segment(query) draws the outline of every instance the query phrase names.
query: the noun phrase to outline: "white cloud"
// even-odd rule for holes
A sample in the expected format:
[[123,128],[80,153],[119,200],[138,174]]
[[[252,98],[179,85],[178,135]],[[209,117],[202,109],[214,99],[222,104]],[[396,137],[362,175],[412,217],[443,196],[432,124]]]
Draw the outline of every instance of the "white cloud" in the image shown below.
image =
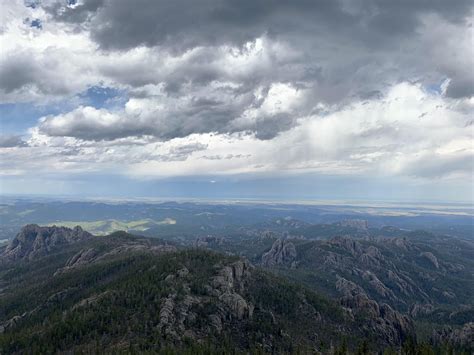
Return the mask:
[[[136,177],[156,177],[204,174],[267,174],[313,172],[328,174],[351,174],[419,177],[437,179],[472,179],[474,99],[472,95],[472,28],[468,20],[433,14],[437,10],[414,16],[408,33],[399,28],[397,34],[386,34],[393,42],[382,41],[383,34],[365,32],[374,14],[368,9],[346,5],[342,12],[361,19],[354,37],[348,31],[331,31],[319,24],[320,33],[301,32],[297,37],[289,28],[288,33],[267,31],[256,20],[251,35],[235,39],[224,37],[218,42],[207,31],[205,40],[173,46],[168,41],[144,42],[130,34],[130,42],[120,50],[110,50],[97,44],[88,22],[68,21],[41,8],[26,8],[21,1],[12,1],[0,15],[0,96],[3,103],[31,102],[44,105],[59,99],[75,103],[74,98],[92,86],[107,86],[123,90],[128,96],[124,107],[109,109],[76,105],[70,112],[43,117],[17,147],[9,139],[8,148],[0,148],[0,164],[5,174],[101,172],[124,174]],[[26,18],[42,20],[43,29],[32,28]],[[271,13],[272,20],[286,18],[280,13]]]
[[[46,135],[38,128],[32,129],[28,147],[10,148],[1,152],[4,170],[27,171],[34,168],[40,171],[47,171],[53,168],[65,173],[91,171],[103,171],[105,166],[107,171],[142,178],[215,174],[268,174],[314,172],[325,174],[355,174],[371,176],[408,176],[426,178],[454,178],[469,179],[473,168],[472,163],[474,154],[472,126],[467,125],[471,120],[470,100],[455,100],[426,90],[419,84],[402,83],[389,89],[384,96],[351,104],[345,107],[326,107],[327,114],[301,117],[297,126],[281,133],[271,140],[260,140],[253,134],[227,134],[201,133],[161,141],[151,136],[121,138],[108,141],[87,141],[69,137],[54,137]],[[122,118],[118,115],[90,108],[81,108],[76,112],[56,117],[50,123],[59,133],[66,126],[69,131],[71,122],[75,124],[74,129],[79,132],[91,122],[95,123],[98,134],[101,128],[120,127]],[[33,155],[36,161],[30,162]]]

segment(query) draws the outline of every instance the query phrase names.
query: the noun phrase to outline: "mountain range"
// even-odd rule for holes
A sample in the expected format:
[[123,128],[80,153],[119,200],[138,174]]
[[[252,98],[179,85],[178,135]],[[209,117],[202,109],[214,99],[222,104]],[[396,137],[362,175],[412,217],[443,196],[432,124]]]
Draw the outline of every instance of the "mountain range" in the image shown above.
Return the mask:
[[[343,352],[376,353],[382,349],[408,349],[418,343],[437,348],[471,352],[474,335],[472,285],[472,244],[460,240],[454,243],[439,237],[435,243],[426,235],[415,234],[410,237],[333,237],[326,240],[311,240],[268,232],[253,237],[255,248],[249,247],[248,241],[213,237],[198,238],[193,246],[118,232],[105,236],[95,236],[77,227],[71,229],[66,227],[26,225],[7,246],[0,249],[0,349],[2,353],[101,352],[152,352],[225,353],[229,352],[294,353],[332,353]],[[350,227],[362,228],[364,223],[354,222]]]

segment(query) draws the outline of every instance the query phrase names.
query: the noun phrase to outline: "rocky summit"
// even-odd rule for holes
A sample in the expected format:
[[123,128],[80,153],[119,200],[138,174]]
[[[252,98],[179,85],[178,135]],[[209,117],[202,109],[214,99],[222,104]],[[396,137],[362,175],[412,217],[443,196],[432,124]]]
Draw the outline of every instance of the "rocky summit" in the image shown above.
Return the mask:
[[91,238],[93,235],[85,231],[79,226],[72,229],[64,227],[50,226],[52,227],[42,227],[35,224],[31,224],[23,227],[0,256],[3,260],[10,261],[24,259],[31,260],[48,254],[53,250],[65,245],[72,244]]

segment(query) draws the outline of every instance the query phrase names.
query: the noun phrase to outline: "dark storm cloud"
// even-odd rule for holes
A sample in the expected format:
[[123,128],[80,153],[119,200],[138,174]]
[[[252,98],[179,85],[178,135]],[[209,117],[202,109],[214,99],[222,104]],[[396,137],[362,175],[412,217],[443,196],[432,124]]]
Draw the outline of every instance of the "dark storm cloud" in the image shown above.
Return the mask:
[[[159,1],[139,0],[135,2],[123,1],[108,3],[98,11],[91,21],[91,37],[105,49],[127,49],[142,45],[150,46],[163,45],[179,51],[202,45],[216,45],[223,44],[240,45],[265,33],[275,36],[292,32],[299,32],[302,28],[300,21],[306,19],[308,23],[330,24],[331,20],[350,22],[351,17],[338,10],[337,4],[333,1],[328,0],[315,3],[303,1],[288,2],[266,1],[259,2],[251,1],[217,1],[213,0],[197,1],[176,0],[172,2],[166,1]],[[124,26],[125,21],[130,25]]]
[[58,1],[48,5],[44,6],[44,9],[51,14],[58,21],[70,23],[82,24],[89,20],[91,16],[93,16],[104,4],[104,0],[97,0],[73,1],[63,1]]
[[0,63],[0,89],[7,93],[10,93],[32,83],[36,82],[36,73],[37,67],[34,61],[23,55],[16,55],[4,58]]
[[[474,79],[465,64],[452,58],[464,55],[462,46],[446,49],[439,46],[451,33],[440,39],[434,30],[439,23],[455,26],[453,33],[460,34],[467,27],[466,18],[472,8],[472,2],[464,0],[450,2],[439,0],[369,0],[365,1],[337,0],[252,1],[248,0],[157,1],[151,0],[83,0],[66,5],[61,1],[44,7],[53,20],[73,25],[74,30],[81,30],[99,45],[98,58],[92,65],[99,81],[105,78],[114,85],[127,87],[132,103],[118,113],[80,109],[57,117],[46,117],[39,125],[40,132],[52,136],[68,136],[86,140],[111,140],[133,136],[152,136],[161,140],[185,137],[194,133],[223,133],[250,132],[261,140],[271,139],[297,125],[297,119],[309,115],[324,115],[325,110],[336,110],[353,101],[381,98],[389,88],[401,82],[418,81],[426,87],[445,78],[451,79],[445,95],[458,98],[472,95]],[[59,90],[51,84],[67,82],[55,79],[53,71],[45,73],[42,65],[28,58],[4,64],[0,85],[6,93],[34,83],[41,90]],[[260,110],[274,84],[283,84],[304,93],[292,109],[279,111],[274,108],[287,99],[284,95],[272,101],[266,109]],[[255,49],[258,37],[262,43],[261,49]]]
[[[8,102],[8,95],[23,90],[31,93],[58,96],[72,93],[77,87],[75,81],[80,79],[72,73],[67,71],[69,67],[62,57],[56,53],[56,54],[49,56],[49,50],[46,50],[40,58],[34,51],[26,50],[17,50],[17,51],[0,56],[0,93],[6,96],[1,99]],[[31,98],[26,97],[25,101],[31,100]]]
[[[430,54],[416,44],[417,31],[423,26],[422,19],[429,15],[436,15],[452,23],[463,24],[472,8],[472,1],[461,0],[453,2],[416,0],[410,1],[395,1],[381,0],[363,1],[335,0],[255,1],[219,0],[195,1],[177,0],[172,2],[166,1],[136,0],[132,2],[124,0],[100,2],[93,0],[69,9],[56,19],[61,20],[65,13],[82,13],[87,10],[88,16],[77,17],[77,21],[87,23],[91,38],[105,50],[127,50],[143,45],[149,47],[159,46],[161,50],[178,54],[199,46],[216,46],[224,44],[239,46],[262,35],[290,43],[294,50],[299,50],[304,54],[288,62],[279,63],[275,57],[269,72],[256,73],[252,80],[245,78],[245,84],[249,87],[273,80],[314,86],[315,96],[332,103],[346,97],[364,97],[364,93],[380,91],[395,81],[409,80],[420,75],[449,75],[450,70],[441,70],[438,62],[427,64],[422,57]],[[148,71],[137,72],[137,68],[125,68],[103,67],[104,73],[134,86],[139,86],[159,81],[164,82],[169,93],[179,94],[183,84],[203,84],[221,78],[222,73],[212,64],[217,56],[211,51],[202,51],[178,71],[168,74],[164,77],[150,75]],[[474,78],[465,79],[463,75],[456,74],[452,79],[452,88],[447,92],[447,96],[458,97],[472,94]],[[404,67],[394,72],[396,64]],[[359,85],[362,92],[356,92]]]
[[435,13],[451,21],[461,21],[469,12],[472,2],[468,0],[449,1],[439,0],[405,0],[399,1],[381,0],[361,1],[339,0],[319,0],[315,1],[303,0],[286,1],[268,0],[259,1],[249,0],[204,0],[200,1],[178,0],[173,1],[159,0],[115,0],[85,0],[73,6],[66,6],[61,2],[46,8],[58,21],[81,23],[90,22],[91,36],[105,49],[127,49],[142,45],[150,46],[164,45],[182,49],[203,45],[209,45],[225,43],[234,44],[241,44],[265,33],[275,36],[314,36],[322,33],[313,31],[323,30],[327,33],[346,33],[353,40],[357,39],[372,44],[388,44],[387,38],[410,35],[419,24],[420,15]]
[[446,95],[455,98],[470,97],[474,96],[474,62],[473,64],[473,72],[469,76],[462,78],[455,78],[450,84],[447,89]]

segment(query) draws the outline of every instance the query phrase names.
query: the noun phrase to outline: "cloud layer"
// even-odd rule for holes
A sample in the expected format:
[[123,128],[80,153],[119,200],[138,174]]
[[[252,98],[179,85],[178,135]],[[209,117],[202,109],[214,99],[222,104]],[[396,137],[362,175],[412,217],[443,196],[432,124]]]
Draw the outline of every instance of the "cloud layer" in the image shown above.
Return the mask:
[[[55,169],[63,175],[90,172],[123,174],[136,178],[212,174],[292,174],[307,173],[394,176],[422,179],[471,179],[473,168],[473,110],[474,78],[472,48],[472,1],[345,1],[244,1],[226,0],[210,1],[92,0],[62,1],[10,1],[0,15],[0,98],[3,105],[19,104],[51,108],[52,113],[41,117],[26,131],[9,132],[0,138],[2,174],[19,175]],[[83,98],[101,90],[106,93],[105,99]]]

